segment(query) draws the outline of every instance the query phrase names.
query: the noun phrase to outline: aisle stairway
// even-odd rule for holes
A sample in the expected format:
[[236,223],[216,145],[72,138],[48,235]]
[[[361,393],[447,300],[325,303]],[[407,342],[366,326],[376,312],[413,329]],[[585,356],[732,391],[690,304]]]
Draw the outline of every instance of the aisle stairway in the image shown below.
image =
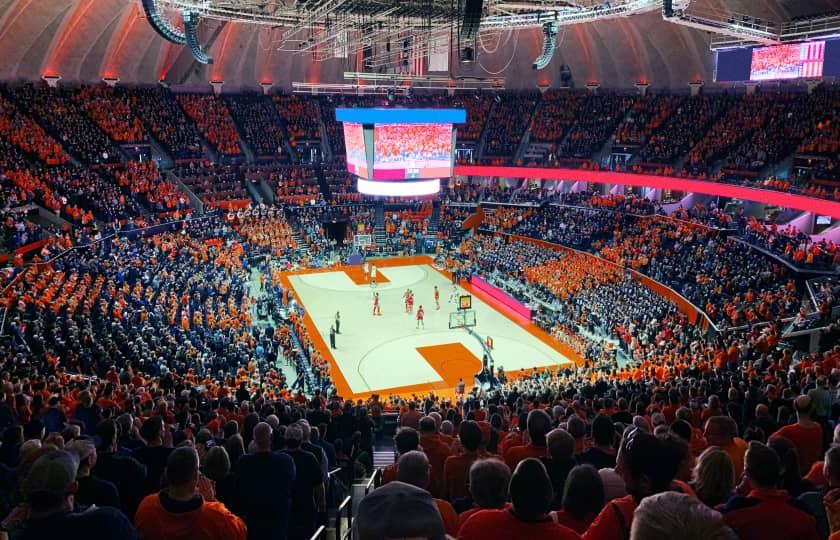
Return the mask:
[[314,165],[314,169],[320,189],[325,201],[331,201],[331,191],[329,186],[324,175],[322,166],[319,164]]
[[377,247],[383,247],[386,242],[386,237],[384,225],[384,203],[378,201],[375,208],[375,216],[374,239]]

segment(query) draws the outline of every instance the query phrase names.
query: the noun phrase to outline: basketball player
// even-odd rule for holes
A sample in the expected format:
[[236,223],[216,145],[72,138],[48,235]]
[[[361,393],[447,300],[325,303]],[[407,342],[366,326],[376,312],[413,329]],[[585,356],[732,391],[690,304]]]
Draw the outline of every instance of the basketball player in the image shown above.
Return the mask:
[[413,313],[414,294],[413,293],[409,288],[408,293],[408,309],[409,313]]
[[436,308],[436,310],[440,310],[439,297],[439,291],[437,286],[435,284],[434,289],[434,297]]
[[366,260],[363,265],[363,272],[364,278],[367,282],[368,281],[370,277],[370,269],[369,264]]
[[416,328],[419,329],[421,328],[425,329],[424,322],[424,312],[423,307],[421,304],[418,309],[416,317],[417,321],[417,325]]
[[379,300],[379,296],[378,292],[374,292],[373,314],[375,316],[381,316],[381,313]]
[[370,268],[370,272],[371,278],[374,284],[376,282],[377,272],[377,268],[375,264],[371,264]]
[[410,291],[408,288],[403,295],[404,301],[405,314],[410,312],[409,305],[409,295]]
[[453,283],[451,292],[449,298],[449,303],[457,303],[459,294],[458,291],[457,286]]

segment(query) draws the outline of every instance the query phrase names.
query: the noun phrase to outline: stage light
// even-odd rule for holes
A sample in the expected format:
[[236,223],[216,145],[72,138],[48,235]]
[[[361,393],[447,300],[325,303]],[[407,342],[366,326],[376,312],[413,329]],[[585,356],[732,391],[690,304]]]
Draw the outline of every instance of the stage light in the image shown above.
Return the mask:
[[183,17],[185,28],[186,42],[194,58],[198,63],[205,64],[213,64],[212,58],[205,54],[202,50],[198,42],[197,29],[199,17],[198,12],[187,10],[183,10]]
[[542,28],[544,36],[543,51],[540,57],[537,58],[532,65],[533,69],[538,70],[544,69],[551,61],[555,50],[557,31],[557,24],[554,20],[550,22],[543,23]]
[[186,35],[173,27],[169,21],[158,12],[157,7],[156,0],[142,0],[142,4],[148,20],[153,29],[162,37],[167,40],[174,43],[183,45],[187,43]]

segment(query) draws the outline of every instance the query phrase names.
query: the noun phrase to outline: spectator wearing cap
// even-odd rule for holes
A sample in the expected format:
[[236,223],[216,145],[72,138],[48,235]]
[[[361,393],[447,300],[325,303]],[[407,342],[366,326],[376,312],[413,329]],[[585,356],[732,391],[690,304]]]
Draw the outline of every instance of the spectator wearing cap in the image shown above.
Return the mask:
[[792,539],[813,540],[818,538],[815,518],[797,506],[786,491],[777,489],[781,473],[781,463],[779,457],[771,448],[757,441],[751,441],[745,457],[744,473],[744,483],[749,490],[746,496],[736,496],[729,500],[721,509],[726,522],[742,540],[788,540]]
[[434,500],[428,491],[400,481],[394,481],[371,492],[359,503],[357,516],[353,523],[353,538],[361,540],[382,540],[400,538],[421,538],[431,540],[445,540],[446,536],[442,519]]
[[581,464],[589,463],[594,466],[596,470],[603,468],[615,468],[615,457],[616,453],[613,445],[616,434],[612,421],[606,416],[602,415],[597,415],[593,421],[592,428],[593,446],[575,456],[576,461]]
[[145,495],[144,489],[147,473],[146,467],[134,458],[130,456],[120,456],[117,451],[117,425],[113,420],[109,419],[99,423],[96,428],[96,432],[99,443],[96,462],[92,470],[93,475],[103,480],[111,482],[116,486],[120,499],[120,506],[129,518],[133,517],[140,502]]
[[480,510],[467,519],[459,530],[458,540],[514,539],[536,538],[554,540],[571,540],[578,539],[579,535],[570,529],[554,522],[549,514],[550,504],[554,496],[550,480],[543,464],[536,458],[526,458],[519,463],[511,478],[509,489],[511,509]]
[[505,454],[505,462],[513,471],[521,460],[528,458],[540,458],[548,456],[548,450],[546,444],[546,436],[551,429],[551,418],[546,412],[540,409],[534,409],[528,414],[527,421],[527,430],[530,441],[525,445],[510,447]]
[[[431,465],[426,454],[420,451],[411,451],[400,456],[397,480],[427,490],[430,483],[431,475]],[[442,499],[434,498],[444,524],[444,528],[446,533],[453,536],[457,535],[458,527],[458,517],[454,509],[450,503]]]
[[814,409],[812,399],[806,395],[799,395],[794,402],[797,419],[796,423],[784,426],[771,435],[770,439],[777,437],[784,437],[791,441],[796,448],[799,459],[799,473],[805,475],[813,464],[818,461],[822,455],[823,434],[821,425],[813,420]]
[[45,430],[47,434],[58,432],[60,433],[67,421],[65,414],[60,405],[60,398],[57,396],[51,396],[48,402],[49,408],[41,414],[41,420],[44,424]]
[[546,437],[549,454],[549,457],[540,458],[546,468],[552,483],[555,496],[551,505],[552,511],[561,508],[565,483],[569,473],[578,464],[574,458],[575,440],[565,429],[557,428],[548,433]]
[[469,472],[472,465],[480,456],[479,448],[482,440],[482,431],[475,421],[469,420],[461,423],[458,436],[463,452],[459,454],[446,457],[443,475],[444,479],[443,496],[451,501],[462,498],[468,495]]
[[[419,449],[419,435],[418,431],[412,428],[405,427],[401,427],[394,437],[394,441],[397,453],[401,455],[407,452]],[[396,480],[398,463],[396,463],[387,466],[383,469],[382,480],[383,485],[389,482]]]
[[23,500],[28,506],[29,513],[18,530],[13,531],[11,536],[17,540],[40,540],[54,538],[93,538],[107,540],[139,540],[140,536],[125,516],[118,509],[110,507],[95,508],[81,513],[74,512],[75,493],[77,489],[76,477],[79,461],[75,453],[62,450],[54,450],[46,453],[35,460],[22,482],[20,488]]
[[666,492],[646,497],[635,511],[629,540],[667,539],[694,540],[736,540],[739,538],[732,529],[728,527],[720,513],[702,504],[693,497],[678,492]]
[[573,530],[582,535],[602,509],[605,503],[604,486],[597,469],[589,464],[575,466],[566,480],[562,497],[562,509],[552,512],[552,517],[556,522]]
[[628,428],[625,432],[617,458],[616,472],[620,474],[625,483],[628,495],[608,502],[583,536],[587,540],[606,540],[616,538],[628,538],[632,523],[634,510],[645,497],[670,489],[674,489],[673,480],[679,468],[682,458],[669,447],[669,440],[662,440],[637,428]]
[[120,501],[117,488],[112,482],[98,478],[91,472],[97,461],[97,450],[92,440],[83,439],[71,441],[64,448],[77,454],[79,458],[79,465],[76,480],[78,484],[75,501],[77,509],[83,509],[93,505],[100,506],[108,506],[120,508]]
[[167,488],[156,494],[149,495],[142,501],[135,517],[135,525],[145,540],[166,540],[174,538],[188,538],[198,540],[245,540],[247,536],[245,524],[241,519],[229,511],[222,503],[214,501],[205,501],[196,491],[199,475],[198,455],[192,447],[185,446],[174,449],[167,459],[166,474]]
[[291,514],[294,518],[289,522],[288,535],[289,540],[308,540],[315,531],[318,512],[325,509],[325,494],[324,480],[318,460],[313,454],[302,449],[303,433],[300,424],[296,423],[288,426],[284,432],[286,447],[282,452],[291,457],[294,462],[296,474],[292,485],[291,506]]
[[442,495],[444,491],[444,468],[446,460],[450,455],[449,445],[444,442],[437,431],[437,426],[433,417],[425,416],[420,421],[420,445],[428,458],[432,468],[431,473],[431,479],[429,490],[433,496],[437,497]]
[[469,493],[473,506],[459,514],[458,519],[459,529],[472,514],[485,509],[500,509],[508,507],[507,501],[511,472],[509,468],[498,458],[479,459],[471,466],[469,476]]
[[238,484],[235,498],[237,502],[233,509],[244,521],[247,527],[249,540],[286,540],[293,485],[296,475],[295,461],[287,453],[271,452],[272,429],[266,422],[259,422],[254,429],[254,453],[243,455],[238,461],[237,468]]

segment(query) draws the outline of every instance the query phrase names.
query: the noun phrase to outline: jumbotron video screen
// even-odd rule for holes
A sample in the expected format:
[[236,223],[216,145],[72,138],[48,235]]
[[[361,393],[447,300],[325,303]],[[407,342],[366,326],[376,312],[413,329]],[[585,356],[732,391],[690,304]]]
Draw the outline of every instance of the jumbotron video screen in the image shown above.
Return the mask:
[[373,180],[392,180],[442,178],[450,176],[453,159],[453,124],[376,124],[374,128],[374,157]]
[[347,153],[347,170],[357,177],[357,188],[361,193],[386,196],[414,196],[436,194],[440,189],[440,181],[453,175],[455,142],[457,135],[456,125],[466,121],[466,112],[461,109],[423,109],[357,108],[353,109],[336,109],[336,119],[344,123],[345,146]]

